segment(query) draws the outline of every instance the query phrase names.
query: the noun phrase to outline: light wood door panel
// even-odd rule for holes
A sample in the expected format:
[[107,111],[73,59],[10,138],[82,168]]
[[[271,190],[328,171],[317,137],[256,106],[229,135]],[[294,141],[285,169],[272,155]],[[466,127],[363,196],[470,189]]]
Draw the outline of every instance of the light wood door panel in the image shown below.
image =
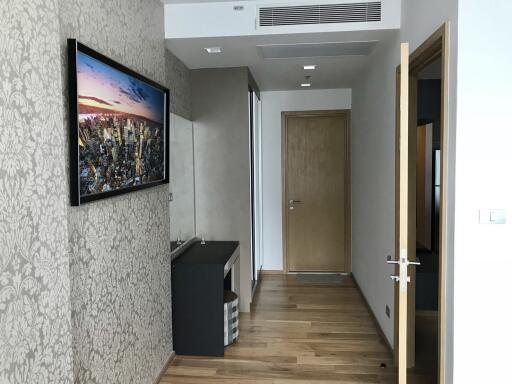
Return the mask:
[[[446,276],[445,272],[446,254],[446,225],[447,220],[446,195],[446,181],[448,169],[447,161],[448,123],[447,113],[448,97],[449,37],[449,24],[445,23],[425,41],[409,56],[408,51],[408,44],[401,44],[401,63],[397,70],[397,100],[396,161],[395,166],[396,183],[395,204],[396,208],[395,221],[396,261],[400,260],[400,256],[404,250],[410,261],[416,260],[416,246],[417,232],[416,223],[417,213],[416,200],[421,198],[421,191],[417,192],[417,157],[416,146],[419,132],[417,128],[417,78],[420,71],[440,58],[442,62],[441,85],[441,146],[442,150],[441,169],[441,204],[439,236],[440,240],[439,247],[439,299],[438,380],[440,384],[445,384],[446,364],[445,358],[446,338],[445,332],[446,320]],[[395,361],[399,368],[399,384],[403,384],[414,376],[415,369],[410,370],[407,374],[407,368],[415,368],[415,284],[416,268],[408,267],[408,273],[410,280],[405,294],[396,283],[395,296],[395,338],[394,343]],[[400,271],[400,266],[395,267],[396,276]]]
[[409,234],[410,236],[409,219],[410,204],[409,195],[410,191],[409,178],[411,169],[416,169],[409,164],[411,156],[409,142],[410,131],[409,110],[409,43],[401,43],[401,50],[400,79],[400,107],[399,130],[400,134],[399,139],[399,215],[399,258],[400,262],[399,273],[400,280],[399,285],[398,347],[398,384],[407,384],[407,377],[408,357],[410,357],[410,338],[408,334],[408,321],[411,317],[409,312],[412,307],[408,307],[408,285],[406,280],[408,273],[407,266],[404,267],[403,259],[407,260],[410,243]]
[[286,117],[286,187],[285,200],[287,220],[286,243],[288,270],[292,272],[304,271],[343,272],[346,268],[346,241],[347,225],[345,221],[347,206],[346,185],[348,181],[347,166],[347,135],[348,123],[346,114],[337,114],[321,115],[294,115]]

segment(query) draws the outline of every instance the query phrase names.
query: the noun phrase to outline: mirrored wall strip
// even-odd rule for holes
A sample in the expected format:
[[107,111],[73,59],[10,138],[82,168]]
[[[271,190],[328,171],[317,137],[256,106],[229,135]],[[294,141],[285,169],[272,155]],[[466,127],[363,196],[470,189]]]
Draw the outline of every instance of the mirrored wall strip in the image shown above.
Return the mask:
[[195,153],[195,134],[194,123],[195,122],[191,121],[192,125],[192,154],[193,176],[193,196],[194,202],[193,207],[194,207],[193,211],[194,217],[194,235],[197,236],[197,219],[196,206],[197,202],[196,195],[196,174]]

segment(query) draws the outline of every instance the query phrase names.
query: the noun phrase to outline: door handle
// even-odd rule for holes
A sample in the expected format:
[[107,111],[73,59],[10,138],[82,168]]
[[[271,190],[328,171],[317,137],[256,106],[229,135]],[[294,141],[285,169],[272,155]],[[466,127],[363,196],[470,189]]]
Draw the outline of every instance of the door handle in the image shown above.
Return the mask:
[[392,259],[391,255],[388,255],[387,258],[387,264],[400,264],[400,261],[396,260],[392,260]]
[[[390,279],[394,282],[400,282],[400,276],[394,275],[390,275]],[[410,276],[407,276],[407,282],[410,282]]]
[[[388,255],[386,260],[387,264],[393,264],[400,265],[401,263],[401,261],[397,260],[392,260],[391,256],[389,255]],[[420,266],[421,264],[420,262],[416,261],[409,261],[407,260],[405,261],[407,265]]]
[[401,251],[401,256],[399,260],[393,260],[389,254],[386,259],[387,264],[394,264],[399,266],[400,271],[400,275],[391,275],[390,277],[393,282],[400,283],[400,290],[405,292],[407,288],[407,284],[411,281],[410,277],[407,272],[407,267],[410,265],[417,266],[422,265],[417,261],[409,261],[407,258],[407,251]]
[[288,201],[289,205],[291,205],[301,203],[301,200],[297,200],[291,199]]

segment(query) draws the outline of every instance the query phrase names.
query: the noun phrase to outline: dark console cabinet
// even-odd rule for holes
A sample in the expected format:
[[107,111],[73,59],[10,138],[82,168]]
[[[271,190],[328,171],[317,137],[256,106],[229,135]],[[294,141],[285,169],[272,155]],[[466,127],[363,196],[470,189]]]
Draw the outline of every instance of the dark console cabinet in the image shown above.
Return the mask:
[[180,355],[224,356],[224,288],[234,290],[234,277],[239,272],[233,267],[238,265],[239,251],[239,243],[230,241],[212,241],[202,245],[199,241],[192,244],[172,261],[172,305],[173,327],[173,341],[175,352]]

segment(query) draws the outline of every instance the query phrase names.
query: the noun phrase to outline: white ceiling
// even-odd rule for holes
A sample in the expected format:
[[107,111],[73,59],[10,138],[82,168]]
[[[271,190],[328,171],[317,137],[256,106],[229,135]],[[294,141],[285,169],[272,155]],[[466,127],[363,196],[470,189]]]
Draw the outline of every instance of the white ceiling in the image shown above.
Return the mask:
[[[354,79],[365,66],[371,56],[312,57],[308,58],[264,59],[259,55],[258,45],[285,44],[326,43],[378,41],[378,45],[394,36],[396,31],[387,30],[375,31],[337,32],[301,34],[198,38],[170,39],[166,41],[167,47],[191,69],[247,66],[250,70],[262,91],[277,90],[294,90],[301,89],[300,85],[306,75],[311,75],[312,89],[327,89],[351,87]],[[206,54],[204,47],[222,46],[223,53],[219,54]],[[319,67],[314,71],[304,71],[302,66],[307,64],[315,64]]]

